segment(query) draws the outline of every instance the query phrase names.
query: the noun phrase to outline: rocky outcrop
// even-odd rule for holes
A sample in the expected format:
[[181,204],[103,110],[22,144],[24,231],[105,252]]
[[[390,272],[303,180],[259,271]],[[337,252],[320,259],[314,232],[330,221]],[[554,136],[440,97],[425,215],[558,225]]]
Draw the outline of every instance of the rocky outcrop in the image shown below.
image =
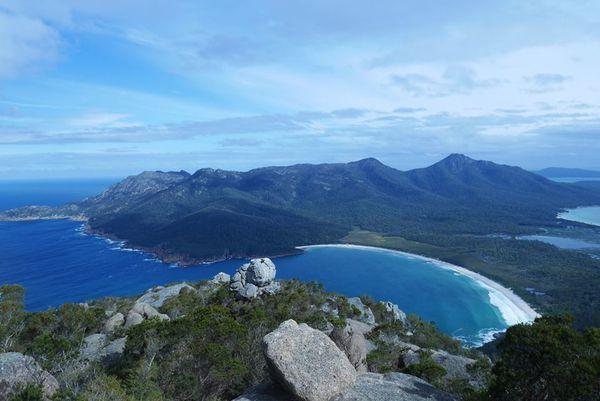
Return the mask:
[[360,313],[358,320],[365,323],[369,325],[375,325],[376,322],[375,317],[372,311],[369,307],[365,305],[359,297],[348,298],[348,303],[352,306],[356,308]]
[[50,399],[58,389],[59,385],[56,379],[49,373],[41,368],[37,362],[31,357],[15,352],[5,353],[0,354],[0,400],[7,400],[22,388],[28,384],[39,385],[42,389],[45,398]]
[[263,342],[263,351],[268,364],[276,380],[293,395],[304,401],[327,401],[351,387],[356,379],[356,371],[346,356],[327,335],[304,324],[298,325],[293,319],[284,322],[275,330],[264,337]]
[[193,287],[186,283],[178,284],[166,287],[159,286],[153,288],[149,290],[135,302],[147,304],[157,309],[163,306],[164,303],[168,300],[179,295],[182,290],[186,289],[190,291],[195,291],[194,287]]
[[279,385],[272,383],[263,383],[249,389],[242,395],[234,399],[233,401],[297,401],[297,399],[287,392]]
[[423,380],[413,376],[400,373],[389,373],[384,375],[373,373],[365,373],[358,377],[354,386],[338,396],[333,398],[331,401],[437,401],[457,401],[454,397],[442,391],[437,389]]
[[475,374],[470,372],[468,367],[476,363],[476,360],[464,356],[454,355],[442,350],[433,350],[423,349],[413,344],[404,343],[405,348],[401,355],[402,362],[405,367],[417,364],[420,362],[425,354],[429,355],[433,361],[445,369],[446,373],[441,380],[448,382],[456,380],[463,380],[467,382],[475,388],[482,388],[486,384],[482,378]]
[[381,302],[384,306],[387,312],[391,313],[395,321],[400,321],[404,324],[406,322],[407,318],[406,314],[397,305],[388,301],[386,302]]
[[211,281],[212,283],[220,285],[226,284],[230,283],[231,279],[231,277],[228,273],[220,272],[215,275]]
[[119,358],[124,351],[126,342],[126,338],[124,337],[111,341],[109,341],[107,334],[93,334],[84,338],[79,357],[80,360],[90,362],[99,361],[103,363],[108,364]]
[[261,258],[257,259],[252,259],[250,262],[243,265],[238,269],[231,279],[230,285],[230,289],[236,292],[238,297],[248,299],[255,298],[264,294],[274,294],[280,290],[280,284],[275,281],[276,268],[272,261],[268,258]]
[[117,313],[108,318],[104,325],[103,330],[106,334],[111,334],[121,327],[125,324],[125,316],[121,313]]
[[346,355],[351,363],[358,372],[367,372],[367,366],[366,362],[367,352],[367,342],[363,333],[354,330],[350,324],[346,324],[343,328],[338,327],[334,328],[330,335],[331,338],[334,342]]

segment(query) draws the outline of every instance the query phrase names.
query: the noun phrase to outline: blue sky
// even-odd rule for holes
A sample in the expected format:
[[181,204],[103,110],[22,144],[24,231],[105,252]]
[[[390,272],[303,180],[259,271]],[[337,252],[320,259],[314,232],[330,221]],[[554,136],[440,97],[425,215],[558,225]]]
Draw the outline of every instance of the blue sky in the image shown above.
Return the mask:
[[37,178],[127,175],[150,169],[193,171],[204,166],[243,170],[259,166],[305,162],[337,162],[373,157],[400,169],[424,166],[454,152],[533,169],[556,165],[600,169],[600,3],[596,1],[334,1],[170,1],[0,0],[0,178]]

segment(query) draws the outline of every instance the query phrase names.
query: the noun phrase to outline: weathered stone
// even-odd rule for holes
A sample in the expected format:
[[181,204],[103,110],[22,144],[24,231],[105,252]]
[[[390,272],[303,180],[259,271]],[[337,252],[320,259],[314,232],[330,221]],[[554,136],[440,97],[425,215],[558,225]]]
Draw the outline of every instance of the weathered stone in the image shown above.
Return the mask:
[[125,326],[123,327],[127,328],[140,324],[144,321],[144,317],[138,313],[133,311],[129,311],[129,312],[126,319]]
[[246,285],[240,293],[241,296],[248,299],[256,298],[258,294],[258,288],[256,285],[249,283],[250,284],[246,284]]
[[280,284],[274,281],[276,273],[276,268],[272,261],[267,258],[261,258],[257,259],[252,259],[250,262],[240,266],[231,279],[229,288],[237,293],[240,298],[251,299],[264,294],[274,294],[280,290]]
[[407,318],[406,314],[398,307],[398,305],[392,303],[388,301],[389,302],[381,302],[385,307],[387,312],[390,312],[395,320],[398,321],[402,321],[400,322],[405,323]]
[[104,363],[110,363],[119,357],[124,351],[125,347],[126,337],[120,338],[109,342],[108,337],[104,334],[93,334],[84,338],[83,344],[80,350],[80,360],[85,361],[100,361]]
[[327,401],[332,397],[339,394],[353,385],[356,378],[356,371],[346,356],[327,335],[304,324],[298,325],[293,319],[284,322],[274,331],[266,335],[263,340],[263,349],[265,357],[277,380],[295,396],[304,401]]
[[148,304],[154,308],[158,308],[162,307],[167,300],[172,298],[178,296],[181,291],[185,289],[192,291],[195,291],[194,287],[193,287],[186,283],[178,284],[166,287],[159,286],[153,288],[149,290],[135,302]]
[[366,360],[367,354],[367,346],[365,338],[363,334],[359,332],[354,332],[351,326],[347,324],[344,328],[335,327],[331,333],[330,336],[337,346],[345,353],[349,360],[358,372],[366,372],[367,370]]
[[245,393],[238,397],[232,401],[297,401],[294,397],[288,393],[278,385],[274,383],[267,383],[263,384],[260,384],[249,389]]
[[360,311],[361,315],[360,314],[359,320],[367,324],[371,325],[375,325],[376,322],[375,317],[372,311],[369,307],[365,305],[359,297],[352,297],[348,299],[348,303],[352,306],[356,307]]
[[226,273],[222,272],[219,272],[213,277],[212,282],[216,284],[220,284],[221,285],[230,283],[231,279],[230,275]]
[[132,307],[131,311],[141,315],[144,319],[157,318],[161,320],[170,320],[169,315],[159,313],[157,310],[148,304],[138,302]]
[[125,316],[121,313],[116,313],[107,320],[104,325],[104,332],[108,334],[111,334],[117,329],[124,325],[125,321]]
[[32,357],[14,352],[0,354],[0,400],[7,400],[24,386],[28,384],[40,385],[46,400],[50,399],[58,389],[59,385],[56,379],[49,373],[41,368],[37,362]]
[[269,284],[275,279],[276,272],[276,268],[272,261],[268,258],[261,258],[259,259],[252,259],[249,264],[246,274],[246,281],[259,287],[267,286]]
[[365,335],[372,331],[374,327],[365,323],[352,319],[346,319],[346,325],[350,326],[353,332],[359,333]]
[[476,362],[475,360],[464,356],[454,355],[442,350],[433,350],[423,349],[413,344],[398,342],[396,343],[405,350],[401,353],[402,364],[406,367],[417,364],[420,362],[424,353],[429,353],[432,360],[441,366],[446,370],[446,374],[441,379],[448,382],[455,380],[464,380],[476,388],[482,388],[486,384],[482,378],[468,371],[468,366]]
[[83,339],[83,343],[80,349],[80,359],[89,360],[96,360],[100,359],[100,352],[103,347],[108,343],[108,338],[106,334],[93,334],[88,336]]
[[437,389],[425,381],[414,376],[400,373],[389,373],[384,375],[373,373],[365,373],[358,376],[355,384],[349,389],[338,396],[333,398],[331,401],[432,401],[457,401],[454,397],[442,391]]

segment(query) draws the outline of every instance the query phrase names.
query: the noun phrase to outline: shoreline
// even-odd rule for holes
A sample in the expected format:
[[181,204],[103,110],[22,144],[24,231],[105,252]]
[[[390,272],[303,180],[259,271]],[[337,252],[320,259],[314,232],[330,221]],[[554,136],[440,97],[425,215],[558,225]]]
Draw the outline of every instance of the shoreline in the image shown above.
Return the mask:
[[598,221],[588,220],[587,218],[583,218],[576,216],[572,216],[572,218],[568,218],[568,216],[571,212],[576,213],[578,209],[583,209],[596,208],[600,209],[600,206],[596,205],[597,206],[582,206],[574,208],[565,209],[563,212],[559,212],[556,216],[556,218],[561,220],[588,225],[596,227],[600,227],[600,223]]
[[461,275],[468,277],[474,281],[480,286],[488,291],[490,303],[497,308],[506,324],[510,326],[521,323],[527,323],[531,322],[541,315],[537,312],[527,303],[510,289],[480,274],[459,266],[433,258],[392,249],[364,245],[346,244],[319,244],[296,247],[303,250],[314,248],[334,247],[388,252],[402,255],[408,257],[415,258],[432,264],[444,269],[453,271]]

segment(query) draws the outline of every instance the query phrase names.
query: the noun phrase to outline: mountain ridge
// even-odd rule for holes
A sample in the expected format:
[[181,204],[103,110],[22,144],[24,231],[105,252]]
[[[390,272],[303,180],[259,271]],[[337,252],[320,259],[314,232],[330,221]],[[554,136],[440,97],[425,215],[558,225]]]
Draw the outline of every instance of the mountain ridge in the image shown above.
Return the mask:
[[[165,259],[197,261],[210,261],[229,258],[294,253],[296,246],[324,242],[336,242],[354,228],[384,233],[432,231],[450,233],[490,234],[494,232],[515,231],[531,225],[551,225],[562,208],[600,203],[600,193],[593,188],[555,182],[520,168],[473,159],[461,154],[452,154],[440,161],[424,168],[402,171],[388,166],[373,157],[346,163],[302,164],[256,168],[245,172],[206,168],[199,169],[191,174],[184,171],[174,172],[148,171],[128,177],[96,196],[57,208],[42,209],[45,218],[77,216],[87,218],[90,231],[125,240],[131,245],[156,252]],[[0,219],[23,219],[25,214],[35,214],[36,209],[21,208],[0,213]]]

